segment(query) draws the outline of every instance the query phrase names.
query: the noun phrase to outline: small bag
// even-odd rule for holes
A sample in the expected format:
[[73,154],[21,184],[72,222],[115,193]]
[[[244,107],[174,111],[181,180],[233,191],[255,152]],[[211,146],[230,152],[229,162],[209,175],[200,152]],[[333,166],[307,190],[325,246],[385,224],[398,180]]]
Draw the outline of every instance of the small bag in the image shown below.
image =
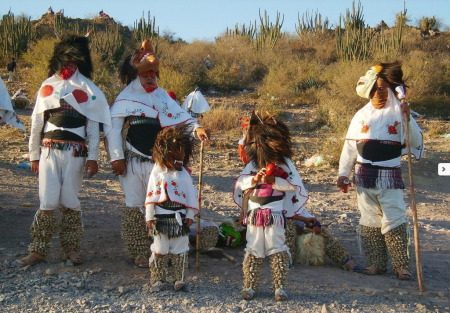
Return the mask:
[[241,233],[238,231],[234,229],[234,227],[227,224],[224,224],[220,226],[219,243],[222,246],[234,247],[238,247],[241,241]]

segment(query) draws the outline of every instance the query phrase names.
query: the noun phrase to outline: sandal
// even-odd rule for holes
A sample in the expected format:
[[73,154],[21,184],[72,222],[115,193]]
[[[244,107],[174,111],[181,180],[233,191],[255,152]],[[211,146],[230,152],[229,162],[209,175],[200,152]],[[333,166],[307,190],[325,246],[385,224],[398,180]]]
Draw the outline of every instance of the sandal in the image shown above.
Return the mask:
[[412,279],[412,275],[410,271],[407,269],[404,269],[400,270],[397,274],[397,278],[400,280],[410,280]]
[[252,300],[254,298],[255,292],[252,288],[246,288],[248,289],[243,289],[241,293],[241,294],[243,298],[243,299],[248,300]]
[[158,292],[164,289],[165,284],[161,281],[158,281],[152,285],[151,290],[153,292]]
[[22,267],[34,265],[45,260],[45,257],[36,252],[31,252],[29,255],[24,258],[23,257],[20,261],[20,267]]
[[174,284],[174,289],[175,291],[179,291],[183,289],[185,287],[186,283],[182,281],[176,281]]
[[347,271],[360,272],[361,270],[361,268],[357,265],[355,263],[352,259],[349,258],[344,261],[343,269]]
[[67,253],[64,253],[63,258],[63,260],[70,260],[74,265],[78,265],[83,263],[83,259],[82,258],[79,254],[79,253],[73,250]]
[[278,288],[277,290],[276,288],[275,295],[275,300],[278,301],[285,301],[289,298],[288,297],[286,293],[283,289]]
[[380,269],[377,266],[373,265],[369,266],[371,267],[365,268],[362,272],[363,274],[368,275],[375,275],[380,274],[386,272]]
[[137,256],[134,260],[135,265],[141,268],[149,268],[149,258],[145,256],[141,255],[139,256]]

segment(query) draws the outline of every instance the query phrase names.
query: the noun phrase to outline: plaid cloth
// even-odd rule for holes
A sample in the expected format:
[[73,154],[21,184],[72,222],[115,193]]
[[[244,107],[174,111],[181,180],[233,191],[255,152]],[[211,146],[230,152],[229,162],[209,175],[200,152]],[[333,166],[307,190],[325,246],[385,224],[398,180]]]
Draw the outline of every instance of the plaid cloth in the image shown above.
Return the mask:
[[355,174],[354,176],[356,185],[366,188],[375,189],[375,188],[382,189],[405,189],[400,167],[395,168],[377,167],[364,165],[360,164],[355,164]]

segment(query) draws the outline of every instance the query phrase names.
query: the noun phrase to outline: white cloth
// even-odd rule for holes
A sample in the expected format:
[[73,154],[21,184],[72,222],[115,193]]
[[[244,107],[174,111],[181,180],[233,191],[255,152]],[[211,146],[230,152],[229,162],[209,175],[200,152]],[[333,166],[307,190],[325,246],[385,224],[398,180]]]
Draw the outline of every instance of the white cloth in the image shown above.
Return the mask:
[[186,98],[182,105],[183,109],[189,112],[191,111],[195,113],[200,114],[210,110],[210,107],[208,103],[200,91],[192,91]]
[[169,239],[168,235],[162,234],[154,236],[154,243],[150,246],[150,250],[154,253],[158,254],[165,255],[169,253],[176,255],[183,253],[189,250],[189,236],[187,235],[182,236]]
[[361,213],[360,224],[364,226],[381,228],[382,234],[386,234],[389,231],[407,222],[406,213],[406,206],[404,200],[402,189],[370,189],[359,186],[357,186],[357,192],[358,206]]
[[150,175],[153,170],[154,164],[150,162],[141,162],[136,159],[138,158],[132,158],[127,164],[126,170],[126,174],[119,176],[120,183],[125,196],[125,203],[127,207],[138,207],[143,213],[145,209],[145,202],[147,189]]
[[12,106],[8,91],[3,81],[0,78],[0,123],[6,123],[10,125],[25,131],[24,126],[15,112]]
[[146,212],[146,219],[147,221],[155,219],[155,214],[163,214],[163,213],[156,204],[166,201],[168,198],[173,202],[181,204],[186,207],[186,218],[192,219],[199,213],[198,204],[198,190],[193,185],[191,177],[184,167],[179,171],[174,170],[169,171],[156,164],[150,175],[147,191],[147,196],[145,200]]
[[83,173],[84,165],[86,158],[82,157],[72,157],[73,147],[68,150],[61,150],[44,147],[41,153],[41,159],[39,163],[39,188],[40,210],[54,210],[63,206],[72,210],[81,211],[80,202],[78,198],[78,194],[82,187]]
[[[290,175],[286,180],[276,176],[276,180],[273,189],[283,191],[285,191],[285,195],[282,206],[283,209],[287,218],[297,215],[308,200],[308,194],[294,165],[290,159],[284,159],[287,166],[279,165]],[[249,162],[239,176],[236,181],[233,196],[235,203],[240,207],[242,207],[242,202],[244,191],[255,186],[251,184],[252,177],[260,170],[253,166],[253,162]],[[270,204],[266,206],[257,205],[262,208],[270,208],[271,210]],[[251,208],[256,208],[256,206],[251,206]],[[292,190],[292,185],[295,189]]]
[[[129,116],[140,116],[157,119],[162,128],[177,125],[185,122],[190,125],[189,131],[194,132],[200,125],[170,97],[164,89],[158,87],[154,92],[147,93],[141,84],[139,78],[136,78],[120,93],[111,107],[110,111],[113,125],[104,127],[104,132],[107,137],[107,145],[112,161],[124,159],[124,155],[121,131],[126,117]],[[129,144],[127,144],[127,149],[142,155]],[[156,137],[157,134],[148,134]]]
[[289,249],[285,243],[285,231],[284,226],[277,223],[270,226],[262,227],[253,226],[247,225],[246,237],[247,243],[245,251],[250,254],[258,258],[263,258],[270,255],[285,251],[289,251]]
[[[339,170],[339,176],[349,176],[354,165],[355,161],[362,163],[369,163],[373,165],[385,167],[400,167],[401,157],[379,162],[374,162],[365,159],[360,156],[357,150],[356,142],[360,140],[380,140],[398,142],[404,145],[406,136],[405,132],[403,118],[401,112],[401,104],[392,91],[388,88],[388,99],[386,105],[380,109],[375,109],[370,101],[355,114],[350,124],[340,159]],[[409,140],[412,154],[418,159],[422,156],[424,149],[422,132],[415,120],[410,115],[410,122],[408,123],[409,131]],[[402,149],[402,155],[406,154],[406,149]]]
[[33,112],[33,116],[42,113],[47,110],[58,108],[60,107],[60,100],[63,99],[77,111],[84,116],[91,120],[107,125],[111,125],[111,120],[109,112],[109,106],[103,92],[91,81],[77,70],[70,78],[65,80],[58,74],[53,75],[44,81],[41,85]]

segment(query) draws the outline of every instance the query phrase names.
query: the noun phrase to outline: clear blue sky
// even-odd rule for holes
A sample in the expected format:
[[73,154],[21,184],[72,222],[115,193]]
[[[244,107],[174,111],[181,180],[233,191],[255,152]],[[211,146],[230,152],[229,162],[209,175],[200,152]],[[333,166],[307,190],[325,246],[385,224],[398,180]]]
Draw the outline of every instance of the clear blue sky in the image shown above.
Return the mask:
[[[284,15],[283,32],[295,32],[295,26],[298,22],[298,15],[302,16],[305,12],[318,9],[323,18],[328,17],[331,26],[338,24],[340,14],[345,14],[347,8],[352,8],[352,0],[220,0],[205,0],[161,0],[157,1],[133,0],[74,0],[70,1],[62,0],[22,0],[10,1],[2,0],[0,6],[0,14],[6,14],[10,8],[15,15],[25,13],[36,19],[46,12],[47,8],[51,5],[55,12],[64,8],[65,15],[70,17],[79,18],[93,17],[102,9],[117,21],[119,21],[124,25],[133,26],[134,21],[140,18],[144,12],[146,18],[148,10],[154,16],[161,33],[166,30],[173,32],[178,37],[190,42],[195,39],[213,41],[214,37],[224,32],[227,27],[233,28],[237,24],[248,24],[259,18],[258,10],[267,11],[271,22],[275,22],[277,11]],[[409,24],[414,25],[423,16],[431,17],[435,16],[441,19],[445,26],[450,24],[450,0],[406,0],[407,16],[412,20]],[[374,26],[383,20],[390,26],[394,24],[395,14],[403,10],[404,0],[361,0],[366,25]]]

